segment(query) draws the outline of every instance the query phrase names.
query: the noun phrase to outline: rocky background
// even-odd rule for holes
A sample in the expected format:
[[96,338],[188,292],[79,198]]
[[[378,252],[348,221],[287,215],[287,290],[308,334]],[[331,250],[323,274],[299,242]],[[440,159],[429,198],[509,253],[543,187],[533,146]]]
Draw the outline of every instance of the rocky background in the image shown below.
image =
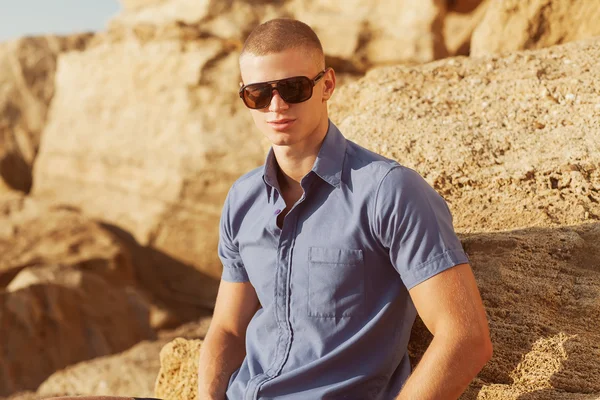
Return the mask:
[[[62,37],[33,37],[0,44],[0,398],[27,400],[59,395],[105,394],[173,399],[195,399],[195,361],[208,325],[220,274],[216,248],[219,213],[227,190],[236,177],[263,162],[267,146],[236,94],[239,80],[237,57],[245,36],[260,22],[278,16],[294,17],[311,24],[323,41],[328,63],[337,70],[341,84],[331,103],[331,116],[348,138],[417,170],[446,198],[453,212],[455,225],[470,258],[487,310],[496,353],[462,399],[600,399],[600,63],[600,0],[354,0],[347,2],[327,0],[122,0],[123,10],[103,32]],[[431,337],[418,321],[409,347],[416,364]]]

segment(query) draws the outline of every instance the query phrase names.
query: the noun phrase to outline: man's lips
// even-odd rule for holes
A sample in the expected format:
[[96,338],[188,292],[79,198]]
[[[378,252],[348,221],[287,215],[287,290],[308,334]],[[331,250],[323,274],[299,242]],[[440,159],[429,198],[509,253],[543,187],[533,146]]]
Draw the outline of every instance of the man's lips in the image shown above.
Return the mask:
[[294,119],[287,118],[283,119],[267,121],[268,125],[274,130],[282,132],[287,130],[293,125],[296,120]]
[[294,121],[294,119],[291,119],[287,118],[285,119],[284,119],[268,121],[269,124],[283,124],[288,123]]

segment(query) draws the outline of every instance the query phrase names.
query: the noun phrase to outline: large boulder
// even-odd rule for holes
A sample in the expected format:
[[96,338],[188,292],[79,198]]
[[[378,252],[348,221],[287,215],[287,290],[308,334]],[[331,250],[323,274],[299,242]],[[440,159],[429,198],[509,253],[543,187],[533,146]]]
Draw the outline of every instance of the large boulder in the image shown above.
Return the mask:
[[64,52],[84,49],[92,34],[81,34],[63,37],[51,36],[22,38],[0,44],[0,193],[10,188],[29,193],[32,183],[32,166],[39,147],[40,135],[45,123],[49,105],[55,90],[54,77],[58,55]]
[[489,318],[495,355],[478,376],[477,386],[483,386],[478,399],[596,399],[600,397],[600,318],[600,227],[600,222],[573,227],[553,228],[535,228],[505,233],[467,235],[463,240],[463,245],[471,260]]
[[322,40],[327,55],[353,65],[364,72],[368,67],[402,62],[415,63],[428,62],[448,55],[443,36],[443,24],[446,8],[446,2],[441,0],[413,1],[383,0],[374,1],[366,0],[343,2],[326,0],[310,1],[293,0],[287,5],[290,15],[311,25]]
[[330,114],[346,136],[419,172],[447,199],[454,216],[455,228],[464,232],[499,230],[539,226],[571,225],[600,220],[600,96],[596,88],[600,74],[596,64],[600,54],[600,38],[536,51],[520,52],[501,58],[453,58],[415,67],[398,66],[373,70],[360,80],[343,87],[334,96]]
[[478,56],[488,54],[503,53],[517,50],[541,48],[600,35],[600,0],[504,0],[502,1],[491,1],[484,17],[473,34],[471,45],[471,55]]
[[[72,53],[61,57],[56,80],[58,88],[34,173],[33,194],[55,203],[75,205],[91,216],[131,233],[137,244],[160,252],[182,264],[182,268],[168,268],[155,260],[154,275],[161,278],[159,284],[174,298],[208,307],[212,306],[216,292],[216,280],[220,275],[220,265],[216,253],[218,222],[222,202],[232,182],[242,173],[261,163],[264,158],[264,146],[259,135],[252,131],[250,116],[236,96],[236,87],[238,80],[237,57],[228,42],[215,38],[190,38],[190,29],[170,27],[154,32],[150,42],[129,31],[128,36],[100,41],[83,53]],[[212,278],[204,281],[189,278],[194,268]]]
[[119,288],[110,284],[100,276],[91,272],[73,269],[63,265],[49,265],[45,267],[26,268],[15,277],[5,290],[0,290],[0,335],[3,339],[0,343],[0,395],[8,395],[14,392],[34,389],[53,372],[76,362],[122,351],[141,341],[156,336],[149,323],[149,307],[144,298],[131,287]]
[[[47,203],[40,198],[25,196],[19,192],[9,192],[0,197],[0,289],[5,288],[19,272],[28,268],[19,278],[24,279],[38,268],[57,263],[71,269],[88,271],[98,275],[117,287],[134,286],[142,292],[152,304],[151,315],[152,328],[161,329],[172,327],[206,313],[214,301],[216,284],[211,278],[151,247],[140,245],[129,233],[110,224],[92,220],[73,206]],[[178,286],[198,291],[196,295],[182,298],[171,288],[174,281]],[[52,282],[53,272],[45,271],[46,280]]]

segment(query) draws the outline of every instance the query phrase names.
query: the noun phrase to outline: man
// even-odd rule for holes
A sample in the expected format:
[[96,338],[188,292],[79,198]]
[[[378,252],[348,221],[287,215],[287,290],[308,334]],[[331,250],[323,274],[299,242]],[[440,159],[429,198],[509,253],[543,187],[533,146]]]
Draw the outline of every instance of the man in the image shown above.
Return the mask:
[[[212,323],[202,347],[199,364],[198,399],[239,400],[262,399],[310,400],[315,399],[379,400],[398,399],[457,399],[491,356],[492,350],[484,308],[467,258],[453,230],[451,215],[443,199],[415,172],[346,140],[328,117],[327,104],[337,84],[334,70],[325,66],[323,51],[317,35],[304,23],[279,18],[258,26],[248,37],[239,60],[243,84],[239,93],[258,127],[273,145],[264,166],[241,177],[231,188],[222,211],[219,252],[224,268]],[[417,311],[434,338],[412,375],[407,350],[410,332]]]

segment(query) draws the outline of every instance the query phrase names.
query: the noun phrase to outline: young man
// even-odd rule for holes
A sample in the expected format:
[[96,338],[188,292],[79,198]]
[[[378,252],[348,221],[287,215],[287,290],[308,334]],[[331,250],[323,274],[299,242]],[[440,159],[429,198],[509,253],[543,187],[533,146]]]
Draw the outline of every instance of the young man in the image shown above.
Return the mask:
[[[295,20],[277,19],[258,26],[246,40],[239,62],[243,83],[239,93],[258,127],[273,144],[264,165],[240,178],[231,188],[222,212],[219,252],[224,268],[212,323],[202,347],[199,364],[198,399],[235,400],[266,399],[307,400],[320,399],[375,400],[406,399],[457,399],[491,356],[492,350],[484,308],[467,258],[453,230],[451,215],[443,199],[415,172],[346,140],[328,117],[327,104],[337,84],[334,70],[326,68],[320,40],[308,26]],[[406,347],[417,311],[434,338],[412,375]]]

